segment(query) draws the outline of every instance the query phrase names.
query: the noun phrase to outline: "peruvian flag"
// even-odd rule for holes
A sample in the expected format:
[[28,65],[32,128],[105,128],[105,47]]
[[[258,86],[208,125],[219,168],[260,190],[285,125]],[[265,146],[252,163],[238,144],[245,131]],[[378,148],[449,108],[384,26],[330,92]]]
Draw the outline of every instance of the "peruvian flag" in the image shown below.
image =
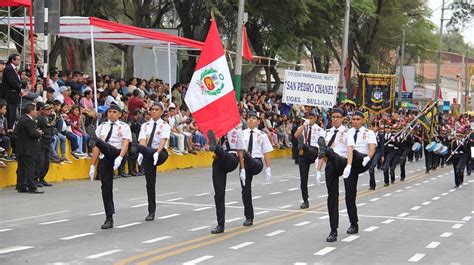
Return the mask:
[[217,138],[221,137],[240,123],[240,116],[237,105],[232,81],[225,54],[215,20],[213,19],[194,73],[185,97],[185,101],[202,132],[206,135],[208,130],[213,130]]

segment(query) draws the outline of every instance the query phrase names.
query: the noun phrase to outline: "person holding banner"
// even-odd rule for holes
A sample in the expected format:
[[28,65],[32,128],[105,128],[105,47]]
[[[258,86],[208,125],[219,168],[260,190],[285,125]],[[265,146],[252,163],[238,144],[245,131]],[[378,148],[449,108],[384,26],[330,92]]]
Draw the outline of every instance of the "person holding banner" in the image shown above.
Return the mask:
[[245,171],[245,181],[241,181],[242,193],[242,198],[244,206],[244,212],[246,219],[243,225],[246,226],[253,226],[254,212],[252,202],[252,183],[253,177],[261,172],[263,168],[263,161],[265,164],[265,172],[267,181],[270,181],[271,177],[270,158],[269,153],[274,150],[267,135],[258,129],[259,121],[257,113],[250,111],[247,119],[248,129],[243,130],[243,137],[245,142],[246,150],[244,157]]
[[[301,209],[305,209],[309,208],[308,181],[308,177],[309,173],[310,165],[316,161],[318,154],[318,144],[317,142],[320,137],[324,136],[324,130],[315,123],[317,119],[313,111],[308,113],[309,118],[297,130],[294,135],[295,138],[300,138],[300,136],[303,136],[303,143],[299,150],[299,155],[298,164],[300,175],[300,187],[302,195],[303,201],[300,207]],[[317,182],[319,187],[321,175],[316,174]]]
[[148,215],[145,219],[145,221],[152,221],[155,217],[156,204],[155,197],[156,175],[157,167],[165,162],[168,157],[167,146],[167,142],[170,137],[171,127],[161,119],[163,112],[162,104],[154,103],[150,108],[151,119],[142,125],[140,131],[138,139],[139,142],[138,149],[139,154],[137,160],[138,164],[144,168],[148,201]]
[[244,166],[243,151],[245,148],[242,132],[239,128],[234,128],[219,140],[219,144],[218,144],[213,131],[209,129],[207,133],[209,141],[209,149],[215,153],[214,160],[212,164],[212,178],[215,195],[214,198],[216,209],[217,225],[211,232],[211,234],[216,234],[223,233],[225,228],[225,193],[227,177],[227,174],[233,171],[240,165],[240,175],[241,184],[245,186],[246,176],[246,171]]

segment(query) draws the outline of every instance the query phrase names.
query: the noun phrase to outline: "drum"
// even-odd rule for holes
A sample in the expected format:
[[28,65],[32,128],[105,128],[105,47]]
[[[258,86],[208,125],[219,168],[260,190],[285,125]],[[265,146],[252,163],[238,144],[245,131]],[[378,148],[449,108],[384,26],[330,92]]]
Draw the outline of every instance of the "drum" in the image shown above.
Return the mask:
[[437,143],[435,149],[434,147],[433,153],[437,154],[439,155],[443,148],[444,147],[441,143]]
[[434,152],[433,151],[435,148],[437,144],[437,143],[433,141],[434,142],[432,142],[425,147],[426,151],[430,152]]
[[439,154],[443,156],[448,154],[448,147],[444,146],[443,147]]
[[415,152],[416,152],[420,151],[421,147],[421,144],[417,142],[415,142],[412,147],[412,151]]

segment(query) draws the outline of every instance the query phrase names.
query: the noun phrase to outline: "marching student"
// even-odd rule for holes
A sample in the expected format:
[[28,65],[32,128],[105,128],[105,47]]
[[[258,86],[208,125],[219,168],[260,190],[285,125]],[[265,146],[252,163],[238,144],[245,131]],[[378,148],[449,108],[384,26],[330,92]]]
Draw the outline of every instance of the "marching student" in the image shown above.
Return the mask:
[[457,188],[463,183],[464,177],[464,168],[465,170],[467,160],[471,158],[468,155],[469,151],[468,147],[468,143],[466,139],[463,138],[466,136],[462,129],[458,129],[456,134],[456,138],[451,142],[451,152],[452,158],[451,158],[453,166],[454,172],[454,176],[455,188]]
[[152,221],[155,217],[156,203],[155,199],[156,173],[157,167],[165,162],[168,157],[167,146],[167,142],[170,136],[171,129],[169,125],[161,119],[163,112],[163,108],[161,104],[154,103],[150,108],[149,111],[151,115],[151,119],[142,125],[140,131],[138,139],[139,143],[138,148],[139,155],[137,161],[144,168],[148,201],[148,215],[145,219],[145,221]]
[[388,187],[390,184],[389,180],[393,184],[395,181],[395,170],[399,162],[400,158],[399,141],[399,137],[394,137],[399,129],[398,124],[394,124],[390,132],[390,127],[385,127],[385,141],[386,145],[384,151],[384,163],[383,167],[384,179],[384,187]]
[[91,136],[90,145],[94,147],[92,163],[89,171],[90,176],[93,176],[95,171],[95,164],[98,151],[100,151],[99,162],[99,167],[102,186],[102,196],[106,217],[104,224],[100,227],[103,229],[108,229],[113,228],[113,215],[115,211],[113,199],[113,180],[114,170],[117,170],[127,152],[129,143],[131,140],[131,131],[129,125],[119,120],[123,112],[117,104],[111,104],[106,112],[107,120],[98,126],[95,131],[91,131],[89,126],[88,134]]
[[272,178],[270,164],[271,162],[269,153],[274,150],[267,135],[258,129],[259,121],[257,113],[250,111],[247,119],[248,129],[243,130],[243,136],[246,147],[246,152],[244,156],[245,172],[245,181],[241,181],[242,193],[242,198],[244,205],[244,212],[246,219],[243,224],[245,226],[253,226],[254,212],[252,202],[252,183],[253,177],[261,172],[263,168],[263,161],[265,164],[265,171],[267,182]]
[[309,119],[304,122],[304,124],[299,127],[294,134],[294,138],[300,138],[301,135],[303,135],[303,141],[302,145],[299,149],[299,155],[298,164],[300,175],[300,186],[303,202],[299,208],[304,209],[309,208],[308,182],[308,178],[310,167],[316,160],[318,155],[318,142],[319,137],[324,136],[324,130],[316,124],[316,117],[313,112],[309,112]]
[[234,128],[221,138],[218,144],[213,131],[209,130],[207,133],[209,141],[209,149],[215,153],[214,160],[212,164],[212,178],[215,195],[214,198],[216,208],[217,226],[210,232],[213,234],[223,233],[225,229],[225,193],[227,177],[227,174],[235,170],[239,164],[240,171],[239,173],[241,184],[245,185],[246,173],[244,165],[243,150],[245,150],[245,144],[243,138],[242,131],[238,128]]
[[[384,148],[385,140],[384,135],[383,126],[380,126],[376,132],[376,139],[377,143],[376,150],[369,168],[369,174],[370,178],[369,183],[369,190],[375,190],[376,186],[375,173],[375,169],[378,165],[380,160],[382,164],[383,163],[384,157],[383,158],[384,152]],[[377,130],[377,128],[374,124],[373,128]]]

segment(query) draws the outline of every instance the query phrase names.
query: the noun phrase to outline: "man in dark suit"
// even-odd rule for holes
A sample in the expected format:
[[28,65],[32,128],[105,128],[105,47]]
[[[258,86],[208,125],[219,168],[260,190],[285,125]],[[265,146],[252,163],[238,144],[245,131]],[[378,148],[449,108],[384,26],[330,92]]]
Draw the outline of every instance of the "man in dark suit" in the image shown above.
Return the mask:
[[44,132],[38,130],[35,120],[37,116],[36,106],[33,104],[28,104],[25,109],[25,115],[20,118],[15,128],[15,133],[17,137],[16,153],[18,157],[17,182],[17,188],[19,193],[33,193],[40,194],[45,192],[37,190],[34,179],[35,175],[35,156],[39,155],[40,149],[40,144],[39,140]]
[[7,63],[3,72],[2,85],[2,91],[0,94],[8,103],[7,115],[8,125],[9,129],[12,129],[14,124],[17,119],[17,111],[18,105],[20,101],[21,85],[21,80],[19,75],[17,69],[21,62],[19,54],[13,54],[9,56]]

